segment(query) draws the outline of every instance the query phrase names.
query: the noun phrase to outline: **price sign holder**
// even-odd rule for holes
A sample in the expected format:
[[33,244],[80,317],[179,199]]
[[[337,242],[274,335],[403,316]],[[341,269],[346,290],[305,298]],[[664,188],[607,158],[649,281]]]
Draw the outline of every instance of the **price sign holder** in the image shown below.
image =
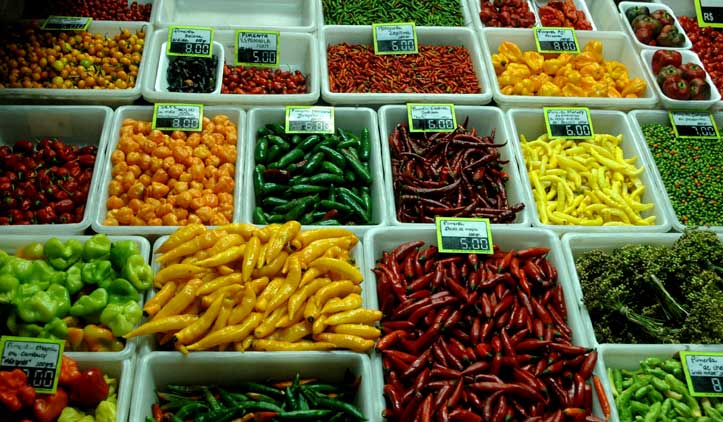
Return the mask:
[[700,27],[708,27],[723,28],[723,1],[719,0],[694,0],[695,9],[696,9],[697,20]]
[[682,112],[670,111],[669,116],[675,135],[682,138],[715,139],[719,138],[719,134],[717,126],[711,113],[707,112]]
[[409,103],[407,107],[408,121],[410,132],[453,132],[457,126],[454,104],[427,104],[417,103],[413,104]]
[[543,107],[544,116],[548,137],[552,138],[575,139],[590,139],[594,137],[593,127],[589,109],[586,107]]
[[59,340],[6,336],[2,336],[0,340],[0,371],[10,371],[14,369],[20,369],[27,374],[27,384],[33,387],[39,393],[52,394],[56,393],[65,341]]
[[291,134],[307,134],[311,133],[322,134],[332,134],[335,132],[334,107],[310,106],[287,106],[285,117],[285,132]]
[[208,58],[212,57],[214,34],[214,29],[209,27],[185,26],[170,26],[168,30],[168,38],[167,42],[166,55],[171,56],[205,57]]
[[692,397],[723,397],[723,353],[709,352],[700,352],[682,351],[680,355],[681,360],[689,391]]
[[372,25],[373,42],[375,54],[383,55],[418,54],[418,42],[415,22],[405,22],[403,23],[381,23]]
[[202,130],[204,105],[200,104],[162,103],[155,103],[152,124],[152,130],[177,130],[197,132]]
[[280,33],[276,31],[246,30],[237,30],[235,33],[235,50],[236,52],[235,65],[253,66],[262,67],[275,67],[279,65],[279,45]]
[[577,38],[575,29],[568,27],[534,27],[534,34],[535,41],[538,53],[560,53],[564,52],[573,53],[580,53],[579,43]]
[[84,31],[88,28],[92,21],[91,17],[60,16],[51,15],[41,24],[41,29],[46,30],[63,30]]
[[435,219],[437,242],[439,252],[446,253],[463,253],[490,254],[494,253],[491,229],[490,219],[481,218],[442,217],[437,216]]

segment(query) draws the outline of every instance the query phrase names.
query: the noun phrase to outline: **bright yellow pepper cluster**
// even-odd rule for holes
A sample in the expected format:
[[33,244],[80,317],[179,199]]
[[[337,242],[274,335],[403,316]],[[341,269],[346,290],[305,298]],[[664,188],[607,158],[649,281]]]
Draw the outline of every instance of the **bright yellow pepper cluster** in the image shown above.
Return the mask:
[[180,228],[159,247],[157,252],[162,254],[155,260],[163,266],[154,279],[154,286],[160,290],[144,305],[144,311],[151,319],[124,337],[159,334],[159,343],[174,342],[175,347],[182,352],[214,349],[223,350],[231,346],[238,351],[250,350],[285,351],[348,349],[360,352],[370,350],[381,333],[373,324],[381,319],[381,312],[362,308],[361,286],[362,276],[350,257],[350,252],[359,239],[349,230],[328,228],[300,232],[300,223],[292,221],[282,224],[273,224],[260,228],[245,224],[229,224],[210,231],[204,225],[194,224]]
[[535,51],[527,51],[523,53],[517,45],[511,42],[505,41],[500,46],[497,54],[493,54],[492,59],[501,92],[506,95],[543,96],[636,98],[643,96],[647,86],[645,81],[640,78],[630,79],[625,65],[617,61],[607,61],[603,59],[601,41],[589,41],[579,54],[562,53],[557,55],[541,54]]
[[641,213],[652,209],[654,204],[640,202],[645,188],[639,178],[645,168],[635,168],[636,157],[625,158],[620,147],[622,136],[599,134],[588,140],[551,139],[545,134],[530,142],[521,135],[521,145],[539,216],[542,224],[599,226],[640,225],[655,225],[655,216],[642,217]]

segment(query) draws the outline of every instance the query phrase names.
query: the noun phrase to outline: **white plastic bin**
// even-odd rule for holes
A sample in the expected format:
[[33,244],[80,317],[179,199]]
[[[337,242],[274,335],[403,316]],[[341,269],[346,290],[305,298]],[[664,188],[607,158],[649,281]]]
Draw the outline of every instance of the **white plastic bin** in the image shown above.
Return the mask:
[[[488,2],[492,4],[493,0],[468,0],[468,6],[470,11],[471,17],[472,22],[474,27],[477,31],[481,31],[487,26],[481,21],[480,16],[481,11],[481,2]],[[540,22],[538,14],[536,13],[536,9],[534,5],[533,0],[526,0],[530,11],[535,16],[535,22],[534,26],[539,26]]]
[[[677,216],[658,168],[651,151],[648,147],[642,132],[642,127],[648,124],[658,123],[670,127],[671,125],[668,112],[660,110],[634,110],[628,115],[632,129],[640,144],[644,146],[643,150],[650,169],[653,174],[653,178],[657,184],[657,191],[660,192],[660,197],[664,202],[673,230],[681,233],[686,227]],[[719,129],[723,128],[723,112],[713,112],[713,116]],[[709,229],[723,234],[723,226],[713,226],[711,227],[700,227],[703,229]]]
[[[146,43],[138,72],[137,80],[132,88],[124,89],[65,89],[43,88],[0,88],[0,103],[16,103],[20,102],[65,104],[70,103],[95,104],[115,106],[132,103],[141,97],[141,86],[149,61]],[[153,27],[149,23],[141,22],[93,21],[88,28],[89,33],[101,33],[108,37],[114,36],[127,28],[132,34],[139,30],[143,30],[145,34],[145,42],[149,42]]]
[[218,29],[241,28],[282,28],[287,31],[302,32],[315,32],[317,27],[317,21],[316,2],[312,0],[284,0],[280,1],[248,0],[241,2],[234,2],[226,0],[209,0],[201,2],[194,0],[158,0],[158,10],[154,18],[154,25],[163,28],[174,25],[212,26]]
[[487,69],[491,81],[494,100],[501,108],[526,107],[540,107],[544,105],[567,106],[579,105],[593,108],[627,110],[638,108],[653,108],[657,105],[658,99],[653,89],[652,82],[643,70],[638,53],[632,46],[629,39],[623,34],[618,32],[588,31],[576,31],[581,51],[588,42],[596,40],[603,42],[603,56],[606,61],[614,60],[620,62],[626,66],[630,79],[637,78],[642,78],[648,85],[643,96],[638,98],[578,97],[563,97],[508,95],[502,94],[499,85],[492,61],[492,55],[497,53],[501,42],[508,41],[517,44],[522,51],[536,51],[533,29],[485,28],[480,35],[485,53],[484,64]]
[[81,234],[89,227],[94,216],[98,193],[98,186],[101,182],[106,158],[105,152],[111,125],[113,112],[109,107],[95,106],[0,106],[0,145],[12,146],[18,140],[29,140],[38,141],[44,137],[57,138],[67,144],[81,146],[94,145],[99,146],[91,180],[83,219],[79,223],[63,224],[41,224],[0,226],[0,234]]
[[[166,40],[161,45],[159,50],[160,54],[157,62],[158,66],[153,85],[154,92],[169,94],[176,94],[176,92],[169,91],[169,85],[167,77],[168,68],[173,56],[166,55],[166,51],[168,44]],[[213,91],[205,94],[219,94],[221,90],[223,76],[224,62],[224,53],[222,45],[214,41],[213,44],[212,57],[215,61],[215,70],[214,72],[215,82]],[[184,101],[184,98],[169,98],[164,101]],[[153,76],[153,72],[149,72],[145,82],[150,80]],[[167,30],[157,31],[155,33],[164,32],[167,38]],[[190,99],[195,98],[194,94],[188,94]],[[178,93],[182,95],[187,93]]]
[[[96,232],[117,235],[140,235],[149,236],[173,233],[179,226],[111,226],[103,224],[107,214],[108,185],[112,178],[112,164],[109,157],[105,162],[104,176],[99,187],[97,204],[92,222],[92,227]],[[209,106],[204,108],[204,116],[209,118],[219,115],[226,115],[237,127],[237,155],[235,167],[234,206],[234,216],[233,221],[238,221],[240,217],[240,210],[242,199],[241,187],[243,182],[242,175],[242,161],[245,145],[244,141],[245,113],[240,107],[226,106]],[[120,139],[120,130],[125,119],[133,119],[152,122],[153,106],[125,106],[116,110],[108,140],[107,158],[115,151]]]
[[307,77],[307,92],[302,94],[221,94],[223,78],[223,63],[233,67],[236,55],[234,30],[215,30],[213,55],[218,54],[222,63],[217,74],[217,86],[213,93],[178,93],[168,92],[163,86],[166,82],[166,67],[168,60],[164,50],[168,37],[168,28],[155,31],[147,47],[151,57],[158,58],[158,62],[149,63],[149,68],[143,83],[143,97],[150,102],[195,102],[207,104],[222,104],[250,106],[255,105],[284,105],[289,104],[310,105],[316,103],[320,95],[320,81],[318,53],[318,46],[315,38],[310,34],[302,33],[280,32],[279,43],[279,69],[286,71],[300,71]]
[[347,104],[351,105],[386,104],[412,102],[427,102],[481,105],[489,103],[492,97],[492,92],[488,76],[484,69],[481,57],[488,55],[483,48],[481,50],[473,30],[466,28],[434,27],[417,27],[418,42],[420,46],[425,45],[451,45],[464,47],[468,52],[481,89],[481,93],[471,94],[463,94],[391,93],[348,93],[334,92],[330,90],[329,74],[327,58],[327,46],[344,43],[372,45],[372,26],[327,26],[320,31],[319,52],[321,63],[320,69],[322,78],[321,93],[323,100],[334,105]]
[[[464,26],[471,27],[473,24],[475,16],[473,12],[467,3],[467,0],[459,0],[462,14],[464,22]],[[317,8],[319,27],[322,28],[333,24],[325,23],[323,9],[323,5],[322,0],[314,0],[317,4],[316,8]],[[355,0],[347,3],[354,3],[359,4],[363,6],[364,2],[365,1]],[[397,20],[392,20],[388,22],[399,22],[398,17]],[[376,23],[383,23],[381,22],[369,22],[369,24]]]
[[[37,234],[39,235],[8,235],[0,238],[0,249],[9,254],[15,254],[17,250],[33,242],[39,242],[44,243],[51,238],[56,237],[64,242],[70,239],[75,239],[84,243],[92,237],[87,235],[57,235],[59,236]],[[75,359],[81,358],[85,359],[90,357],[101,360],[114,360],[129,359],[133,357],[137,342],[134,340],[127,340],[124,349],[118,352],[69,352],[71,357]],[[110,236],[111,242],[123,240],[133,240],[139,245],[140,253],[146,263],[149,262],[151,246],[146,238],[135,236]],[[139,302],[143,306],[145,294],[143,294]]]
[[[369,130],[371,149],[369,161],[369,166],[372,177],[371,191],[372,201],[372,220],[376,224],[368,225],[345,225],[344,228],[349,230],[360,236],[370,228],[388,225],[389,218],[383,179],[382,160],[380,149],[379,134],[377,126],[376,112],[368,108],[342,108],[338,107],[334,109],[335,127],[358,135],[364,127]],[[253,181],[253,172],[255,165],[254,154],[258,129],[270,123],[284,124],[285,114],[285,107],[258,107],[250,110],[246,134],[248,144],[245,154],[244,181],[245,199],[241,205],[241,222],[253,222],[252,214],[256,206],[255,191]],[[317,226],[304,226],[304,229],[312,228]]]
[[[503,112],[499,108],[480,106],[456,106],[455,110],[458,124],[462,124],[469,117],[468,129],[476,128],[479,135],[488,136],[495,129],[495,143],[507,143],[504,147],[499,148],[500,160],[510,160],[504,167],[509,176],[506,186],[509,205],[525,202],[525,208],[518,213],[514,222],[506,225],[524,227],[531,226],[528,209],[531,205],[526,202],[526,198],[522,184],[517,172],[518,164],[516,160],[512,138]],[[389,219],[392,224],[410,227],[417,227],[434,226],[433,224],[415,223],[402,223],[397,218],[395,195],[393,185],[391,155],[389,145],[389,138],[397,123],[408,123],[407,107],[403,105],[389,105],[381,107],[378,111],[380,124],[380,137],[385,178],[384,185],[387,206],[389,210]]]
[[664,232],[670,230],[670,224],[665,200],[655,181],[655,174],[650,171],[651,165],[645,152],[646,148],[636,137],[624,113],[618,111],[600,110],[590,110],[594,133],[598,134],[623,135],[623,140],[621,147],[626,158],[635,157],[639,158],[633,165],[646,168],[640,178],[646,188],[642,198],[642,203],[654,203],[654,209],[642,213],[643,218],[653,215],[656,217],[656,224],[647,226],[587,226],[543,224],[540,219],[520,143],[520,135],[524,135],[528,141],[532,141],[541,135],[547,133],[542,110],[513,109],[508,112],[508,116],[511,128],[511,135],[515,143],[515,151],[519,165],[520,176],[526,197],[525,203],[530,205],[531,220],[534,226],[548,229],[560,234],[568,232],[590,232],[613,233],[646,232]]
[[624,32],[623,28],[618,15],[618,10],[613,0],[586,0],[586,4],[594,21],[599,31],[619,31]]
[[[574,3],[577,10],[582,11],[585,15],[586,18],[591,25],[593,31],[599,30],[597,26],[585,0],[573,0]],[[540,19],[540,15],[539,11],[540,7],[546,5],[550,1],[541,0],[532,0],[535,7],[535,12],[540,23],[540,26],[543,26]],[[600,1],[605,1],[603,0],[597,0]]]
[[151,406],[157,402],[156,391],[162,391],[170,384],[193,385],[219,385],[232,389],[240,381],[252,381],[259,382],[292,380],[298,371],[302,378],[314,377],[329,383],[342,382],[347,371],[361,379],[354,404],[361,410],[369,421],[380,421],[381,410],[377,405],[368,356],[349,352],[307,352],[303,353],[287,352],[270,353],[258,352],[235,353],[211,352],[191,354],[186,357],[178,353],[154,352],[143,357],[138,362],[129,421],[142,421],[151,415]]
[[[621,20],[621,24],[625,29],[628,36],[637,49],[641,50],[648,49],[681,50],[686,50],[691,48],[692,44],[685,31],[681,26],[676,15],[672,9],[663,4],[655,3],[649,3],[628,1],[624,1],[618,4],[619,16]],[[658,10],[664,10],[670,14],[674,19],[674,25],[679,32],[684,35],[684,43],[678,47],[670,47],[657,45],[653,46],[648,45],[641,42],[637,39],[631,25],[627,20],[625,13],[628,9],[635,6],[647,6],[651,13],[652,13]]]

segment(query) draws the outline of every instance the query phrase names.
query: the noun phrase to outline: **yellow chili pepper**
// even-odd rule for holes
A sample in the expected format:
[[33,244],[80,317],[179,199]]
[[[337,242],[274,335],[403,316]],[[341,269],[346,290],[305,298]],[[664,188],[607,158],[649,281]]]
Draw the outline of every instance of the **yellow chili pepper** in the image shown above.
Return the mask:
[[223,304],[224,296],[219,296],[213,303],[201,316],[201,317],[192,324],[184,328],[175,334],[174,339],[178,345],[185,345],[194,342],[203,336],[209,329],[217,317]]
[[300,340],[312,333],[312,324],[307,321],[302,321],[281,330],[275,331],[269,338],[269,340],[274,340],[288,342],[295,342]]
[[251,346],[253,350],[262,351],[322,351],[331,350],[337,348],[336,344],[320,341],[302,341],[292,342],[272,340],[262,339],[255,339]]
[[299,243],[297,249],[305,248],[315,241],[321,239],[341,237],[350,237],[352,241],[351,247],[355,246],[358,241],[358,239],[354,233],[346,229],[340,228],[321,228],[304,231],[300,233],[295,237],[293,242],[294,244]]
[[226,235],[226,232],[222,231],[213,230],[211,231],[206,231],[183,243],[162,255],[156,259],[162,265],[172,260],[179,259],[185,256],[194,254],[199,251],[210,247],[220,238]]
[[217,277],[206,283],[201,287],[198,290],[197,294],[200,296],[209,294],[223,287],[234,284],[239,284],[243,282],[242,276],[239,272]]
[[263,321],[263,316],[259,313],[251,313],[241,324],[230,325],[209,334],[197,342],[188,346],[187,350],[206,350],[225,343],[229,343],[241,341],[248,337],[253,330]]
[[318,268],[324,271],[330,271],[339,274],[342,278],[350,280],[355,283],[360,283],[363,279],[362,275],[358,268],[348,262],[339,259],[322,257],[315,260],[310,263],[310,268]]
[[176,315],[182,313],[183,310],[193,303],[196,297],[196,292],[203,282],[200,279],[196,278],[187,282],[158,312],[153,319],[159,319],[168,316]]
[[229,317],[232,310],[236,302],[232,297],[226,296],[223,300],[222,304],[221,309],[210,331],[213,332],[217,331],[227,326]]
[[284,306],[280,306],[272,312],[264,317],[264,319],[261,324],[254,329],[254,337],[258,338],[262,338],[266,337],[272,333],[275,329],[276,324],[287,314],[287,308]]
[[269,245],[266,250],[265,259],[266,262],[270,262],[281,252],[288,242],[289,242],[300,232],[300,222],[291,220],[285,223],[272,235],[269,241]]
[[295,320],[303,311],[305,302],[321,288],[331,283],[331,281],[327,278],[319,278],[304,286],[298,289],[288,300],[288,314],[291,320]]
[[230,234],[236,234],[241,235],[245,239],[249,239],[253,235],[260,229],[251,224],[241,223],[233,223],[220,226],[218,229],[226,232]]
[[235,269],[232,268],[226,265],[221,265],[215,268],[216,272],[220,275],[227,275],[235,272]]
[[239,303],[232,309],[228,319],[228,325],[235,325],[241,322],[245,318],[252,312],[256,302],[256,294],[253,288],[248,287],[244,290],[243,295]]
[[359,308],[361,309],[356,309],[333,314],[328,316],[325,322],[328,325],[351,324],[370,324],[380,320],[382,316],[382,311]]
[[148,335],[163,332],[174,331],[179,330],[195,322],[199,318],[198,315],[185,314],[183,315],[174,315],[153,320],[145,323],[123,336],[124,338],[129,339],[134,337]]
[[340,324],[332,327],[332,332],[340,334],[348,334],[360,337],[362,338],[374,340],[379,338],[381,334],[381,331],[375,327],[369,325],[363,324]]
[[[243,254],[243,259],[242,272],[244,281],[248,281],[251,277],[254,268],[259,255],[261,244],[260,239],[253,235],[246,245],[246,249]],[[267,260],[267,262],[271,262],[271,260]]]
[[238,234],[234,233],[230,233],[225,236],[221,237],[214,245],[207,250],[208,256],[213,256],[218,254],[234,246],[239,246],[245,243],[244,237]]
[[320,309],[316,301],[312,300],[307,300],[303,313],[304,319],[312,323],[320,314]]
[[159,312],[162,307],[173,297],[176,292],[177,286],[175,282],[171,281],[163,285],[163,286],[149,301],[144,304],[143,309],[144,314],[148,316],[152,316]]
[[269,282],[269,278],[265,276],[261,276],[263,277],[256,278],[247,283],[248,286],[253,289],[257,296],[260,295],[263,290],[268,286]]
[[309,283],[314,280],[322,274],[322,270],[321,270],[317,268],[311,268],[307,270],[306,270],[302,276],[299,287],[303,287]]
[[189,224],[180,228],[170,235],[166,241],[157,249],[156,253],[165,253],[203,233],[207,229],[203,224]]
[[233,296],[245,288],[240,284],[232,284],[218,289],[210,294],[203,296],[201,300],[201,304],[202,308],[206,308],[210,306],[214,302],[218,296]]
[[315,319],[312,325],[312,334],[315,335],[320,334],[325,330],[327,325],[325,323],[325,318],[323,315],[318,318]]
[[330,343],[335,345],[339,348],[349,349],[356,352],[366,352],[374,347],[374,341],[362,338],[358,336],[347,334],[326,333],[322,333],[315,336],[315,340]]
[[348,236],[342,237],[326,238],[313,241],[310,244],[292,255],[297,255],[302,268],[307,268],[312,261],[324,255],[325,252],[331,248],[337,246],[343,249],[349,250],[354,242],[352,237]]
[[247,245],[240,245],[238,246],[233,246],[215,255],[210,256],[210,257],[195,263],[197,266],[206,267],[214,267],[230,263],[237,260],[244,255],[245,250],[247,249]]
[[274,295],[276,295],[281,286],[285,282],[285,278],[281,277],[275,277],[264,289],[258,297],[255,307],[257,311],[263,312],[267,309],[269,301]]
[[278,291],[269,299],[268,305],[265,311],[267,315],[282,304],[286,302],[297,289],[301,279],[301,270],[299,262],[296,257],[293,256],[288,259],[290,261],[288,274]]
[[173,280],[183,280],[198,276],[208,270],[195,265],[187,264],[173,264],[160,270],[154,277],[154,285],[161,286],[167,282]]
[[239,342],[233,342],[234,348],[234,350],[239,352],[243,352],[247,350],[251,347],[252,344],[254,339],[253,336],[250,335],[246,337],[246,338]]
[[355,291],[356,285],[349,280],[343,280],[339,281],[335,281],[319,289],[314,295],[311,300],[315,300],[319,307],[323,309],[324,305],[333,297],[339,298],[352,293],[359,293]]
[[358,293],[352,293],[343,298],[336,297],[332,298],[326,302],[321,310],[321,314],[333,314],[345,311],[356,309],[361,307],[363,303],[363,299]]
[[[253,277],[262,277],[260,276],[272,277],[276,276],[280,273],[282,268],[286,262],[289,255],[286,251],[282,251],[274,260],[268,263],[260,268],[257,267],[252,274]],[[263,245],[259,252],[259,263],[263,256],[264,247]]]
[[256,269],[258,270],[264,268],[267,264],[265,260],[266,251],[269,245],[269,243],[267,242],[263,242],[261,246],[258,254],[258,258],[256,264]]

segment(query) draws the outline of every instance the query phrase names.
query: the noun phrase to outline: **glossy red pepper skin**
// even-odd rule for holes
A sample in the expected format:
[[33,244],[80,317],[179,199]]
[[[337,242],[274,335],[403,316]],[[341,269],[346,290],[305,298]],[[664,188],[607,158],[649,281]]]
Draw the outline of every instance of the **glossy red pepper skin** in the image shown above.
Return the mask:
[[67,393],[62,389],[58,389],[55,394],[50,395],[46,394],[38,395],[33,404],[33,414],[38,422],[54,422],[62,412],[68,405],[69,402]]
[[706,100],[710,99],[711,95],[711,88],[707,81],[703,78],[695,78],[689,81],[690,93],[690,100]]
[[70,402],[74,405],[90,408],[97,406],[97,404],[108,397],[109,387],[103,376],[103,374],[98,368],[90,368],[82,373],[78,379],[71,385],[70,392]]

